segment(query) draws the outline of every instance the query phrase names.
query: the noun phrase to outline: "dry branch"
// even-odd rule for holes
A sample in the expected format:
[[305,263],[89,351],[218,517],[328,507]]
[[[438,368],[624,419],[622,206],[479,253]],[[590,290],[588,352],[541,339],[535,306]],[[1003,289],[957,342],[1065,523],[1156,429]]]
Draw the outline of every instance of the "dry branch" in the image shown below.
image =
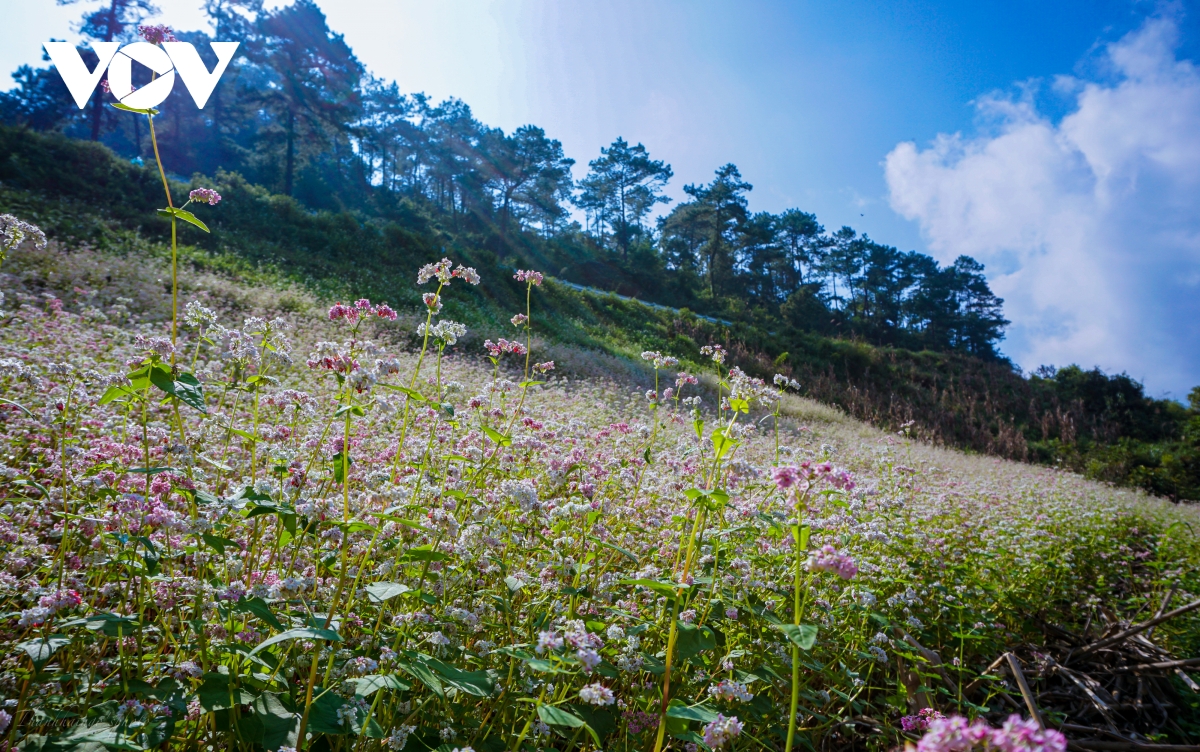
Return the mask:
[[1021,669],[1020,664],[1015,655],[1010,652],[1007,656],[1008,665],[1014,676],[1031,716],[1037,723],[1040,729],[1045,729],[1045,723],[1038,709],[1034,698],[1024,674]]
[[1137,634],[1178,616],[1200,608],[1200,599],[1189,604],[1141,623],[1084,647],[1075,657],[1078,658],[1095,651],[1121,642]]

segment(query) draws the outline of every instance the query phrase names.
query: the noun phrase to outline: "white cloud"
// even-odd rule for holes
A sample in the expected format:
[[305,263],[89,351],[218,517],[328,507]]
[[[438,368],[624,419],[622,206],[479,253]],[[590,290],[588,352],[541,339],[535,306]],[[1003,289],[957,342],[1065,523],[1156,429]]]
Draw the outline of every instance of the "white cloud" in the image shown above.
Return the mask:
[[885,166],[892,208],[919,224],[932,252],[945,262],[965,253],[987,264],[993,290],[1006,300],[1005,313],[1013,322],[1003,351],[1023,366],[1076,363],[1127,373],[1144,381],[1151,393],[1182,397],[1200,381],[1200,71],[1193,62],[1175,58],[1179,25],[1174,17],[1160,15],[1105,49],[1106,81],[1086,81],[1060,76],[1054,89],[1073,99],[1071,112],[1056,122],[1039,112],[1031,97],[983,99],[977,107],[997,124],[992,132],[977,136],[941,135],[925,150],[910,142],[898,144],[887,156]]

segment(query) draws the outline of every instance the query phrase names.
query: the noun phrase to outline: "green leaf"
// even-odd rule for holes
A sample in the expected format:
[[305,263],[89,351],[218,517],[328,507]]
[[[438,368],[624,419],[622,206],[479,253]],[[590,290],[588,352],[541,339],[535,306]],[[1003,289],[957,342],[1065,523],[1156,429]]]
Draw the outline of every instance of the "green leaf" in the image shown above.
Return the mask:
[[[399,668],[412,676],[423,684],[439,697],[445,698],[445,692],[442,683],[436,674],[426,665],[418,660],[402,661],[397,664]],[[414,654],[405,653],[413,657]]]
[[135,392],[127,386],[123,385],[112,385],[106,389],[98,401],[97,405],[104,405],[126,396],[132,396]]
[[295,513],[291,509],[278,506],[273,503],[259,503],[252,507],[248,507],[243,515],[248,519],[259,516],[270,515],[274,514],[281,517]]
[[244,599],[235,604],[233,610],[240,613],[248,613],[252,614],[273,628],[278,631],[282,631],[284,627],[275,616],[266,602],[260,596],[248,599]]
[[22,405],[14,401],[8,399],[0,398],[0,404],[6,404],[15,407],[28,416],[33,417],[33,413]]
[[818,627],[814,625],[802,624],[798,625],[792,624],[780,624],[775,625],[777,629],[784,633],[791,642],[803,650],[808,651],[814,646],[818,632]]
[[202,538],[207,544],[219,553],[224,554],[226,547],[239,548],[238,544],[233,540],[207,533],[203,533]]
[[656,580],[641,578],[643,579],[628,579],[618,581],[618,584],[640,586],[648,588],[661,595],[668,597],[675,597],[678,588],[682,588],[686,589],[687,586]]
[[698,418],[693,420],[693,427],[696,434],[698,438],[703,439],[703,433],[704,421]]
[[382,513],[377,513],[373,515],[376,518],[394,522],[415,529],[425,531],[430,530],[426,526],[416,521],[399,517],[389,513],[398,508],[390,508]]
[[715,430],[712,434],[712,440],[716,454],[716,459],[721,459],[738,445],[737,441],[728,438],[722,430]]
[[339,418],[349,414],[355,416],[361,417],[365,416],[365,411],[361,406],[355,405],[343,405],[336,410],[334,417]]
[[158,110],[151,108],[142,109],[138,108],[134,108],[118,102],[116,103],[110,103],[110,106],[120,110],[143,115],[152,116],[159,114]]
[[341,642],[342,638],[335,630],[309,627],[304,627],[285,631],[266,640],[255,647],[249,654],[253,656],[267,647],[284,641],[296,639],[309,639]]
[[229,675],[213,672],[203,674],[201,687],[197,690],[197,698],[204,709],[210,712],[216,710],[225,709],[238,705],[252,703],[255,699],[252,694],[241,688],[231,688]]
[[318,694],[314,687],[315,699],[310,707],[309,716],[309,728],[315,733],[322,733],[332,735],[343,735],[350,734],[353,730],[350,723],[339,723],[338,712],[347,702],[339,695],[334,692],[322,692]]
[[679,699],[672,699],[668,706],[666,714],[668,717],[700,722],[706,724],[716,721],[718,713],[710,705],[700,704],[693,706],[688,706]]
[[355,680],[355,695],[359,697],[367,697],[381,689],[391,689],[395,691],[407,691],[411,686],[395,675],[370,675]]
[[220,470],[228,472],[233,471],[232,467],[224,464],[205,455],[201,454],[199,458],[204,461]]
[[411,399],[417,402],[426,402],[430,401],[418,391],[405,387],[397,385],[381,383],[376,386],[402,392]]
[[577,716],[561,708],[550,705],[538,705],[537,712],[539,717],[546,725],[573,728],[578,728],[585,725],[585,721]]
[[735,412],[742,413],[748,413],[749,409],[749,404],[746,400],[738,398],[733,398],[729,400],[730,409]]
[[169,217],[173,216],[179,219],[189,223],[208,233],[210,232],[207,226],[190,212],[181,209],[173,208],[164,208],[156,211],[160,216]]
[[136,631],[140,630],[142,625],[134,618],[111,613],[86,616],[87,628],[94,631],[98,630],[103,634],[110,637],[129,637]]
[[711,629],[705,626],[699,626],[678,621],[676,626],[677,630],[676,648],[679,659],[684,660],[705,651],[716,649],[715,635]]
[[443,552],[432,550],[431,544],[422,546],[411,548],[404,552],[400,558],[409,561],[431,561],[429,562],[443,561],[449,559],[449,555]]
[[531,386],[546,384],[546,381],[532,380],[524,381],[517,385],[521,388],[527,388]]
[[173,379],[170,369],[156,364],[150,369],[148,374],[151,383],[165,393],[196,409],[202,413],[207,414],[202,385],[193,375],[185,373],[180,375],[178,379]]
[[229,432],[234,435],[238,436],[250,442],[255,443],[260,440],[254,435],[242,429],[234,429],[230,428]]
[[542,673],[549,673],[554,674],[563,672],[551,661],[546,659],[532,658],[525,658],[525,663],[533,670]]
[[345,480],[345,474],[348,468],[354,465],[352,458],[346,457],[343,461],[343,453],[339,452],[330,460],[336,484],[343,484]]
[[601,546],[617,552],[621,554],[632,561],[636,564],[640,564],[640,559],[630,551],[622,547],[606,541],[601,540],[594,536],[588,536],[588,539],[596,543]]
[[454,687],[464,693],[480,697],[488,697],[495,691],[495,681],[491,674],[485,671],[465,671],[433,658],[423,658],[425,663],[444,680],[444,684]]
[[492,441],[500,446],[510,446],[512,442],[511,438],[487,426],[483,426],[483,430],[485,433]]
[[14,480],[14,485],[21,486],[26,486],[37,489],[43,496],[49,496],[47,489],[41,484],[33,480],[23,479]]
[[37,670],[41,670],[54,654],[61,648],[71,643],[70,638],[60,635],[52,635],[46,638],[38,638],[19,643],[16,647],[25,651]]
[[383,581],[368,584],[365,588],[370,599],[375,602],[384,602],[410,591],[410,588],[406,585],[399,583]]
[[181,373],[174,383],[174,395],[183,402],[204,414],[207,414],[202,384],[194,375],[189,373]]
[[289,710],[284,704],[279,695],[263,692],[253,703],[254,714],[263,725],[262,746],[268,750],[277,749],[281,746],[295,746],[299,731],[300,715]]
[[247,485],[238,490],[230,500],[235,501],[246,500],[260,502],[273,502],[272,498],[267,494],[254,490],[253,486]]
[[592,732],[598,746],[601,746],[601,738],[608,737],[618,731],[617,713],[612,709],[580,704],[571,704],[570,710],[585,720],[587,729]]

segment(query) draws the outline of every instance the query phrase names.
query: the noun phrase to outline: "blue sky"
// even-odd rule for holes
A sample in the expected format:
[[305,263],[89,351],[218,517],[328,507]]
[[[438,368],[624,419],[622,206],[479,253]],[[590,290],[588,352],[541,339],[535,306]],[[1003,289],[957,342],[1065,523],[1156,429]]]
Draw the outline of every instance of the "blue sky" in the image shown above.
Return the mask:
[[[1200,51],[1200,5],[1108,1],[836,2],[653,2],[625,0],[591,3],[371,0],[317,0],[369,70],[406,90],[464,98],[483,122],[509,130],[533,122],[561,141],[580,169],[618,135],[642,144],[676,170],[669,192],[678,199],[685,183],[707,181],[718,165],[733,161],[752,185],[751,208],[775,211],[794,206],[815,212],[827,228],[849,225],[889,244],[931,253],[944,262],[967,252],[984,262],[1014,324],[1003,350],[1027,370],[1044,363],[1098,365],[1143,379],[1152,393],[1182,397],[1200,378],[1200,193],[1189,179],[1193,147],[1200,151],[1200,80],[1192,63]],[[51,0],[10,1],[0,39],[0,68],[37,60],[46,38],[72,38],[69,22],[96,2],[58,8]],[[163,21],[185,30],[202,24],[197,1],[160,0]]]

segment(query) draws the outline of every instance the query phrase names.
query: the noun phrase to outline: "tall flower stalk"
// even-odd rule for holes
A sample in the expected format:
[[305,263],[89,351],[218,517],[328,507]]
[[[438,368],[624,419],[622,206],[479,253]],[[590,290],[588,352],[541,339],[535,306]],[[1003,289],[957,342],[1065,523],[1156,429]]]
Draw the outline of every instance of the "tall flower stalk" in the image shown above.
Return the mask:
[[[171,224],[171,258],[172,304],[171,344],[177,344],[178,326],[178,231],[177,221],[181,220],[189,223],[208,233],[207,226],[186,208],[193,203],[216,205],[222,198],[215,190],[203,188],[190,191],[189,200],[182,206],[176,209],[157,141],[154,118],[158,111],[152,108],[138,109],[117,102],[113,107],[146,116],[156,164],[164,190],[167,206],[157,212],[161,215],[168,218]],[[162,25],[148,26],[138,26],[139,35],[147,42],[160,46],[165,42],[177,42],[170,28]],[[104,80],[104,90],[108,91],[108,81]],[[171,363],[173,368],[176,355],[172,354]],[[157,77],[157,73],[152,73],[152,80]]]

